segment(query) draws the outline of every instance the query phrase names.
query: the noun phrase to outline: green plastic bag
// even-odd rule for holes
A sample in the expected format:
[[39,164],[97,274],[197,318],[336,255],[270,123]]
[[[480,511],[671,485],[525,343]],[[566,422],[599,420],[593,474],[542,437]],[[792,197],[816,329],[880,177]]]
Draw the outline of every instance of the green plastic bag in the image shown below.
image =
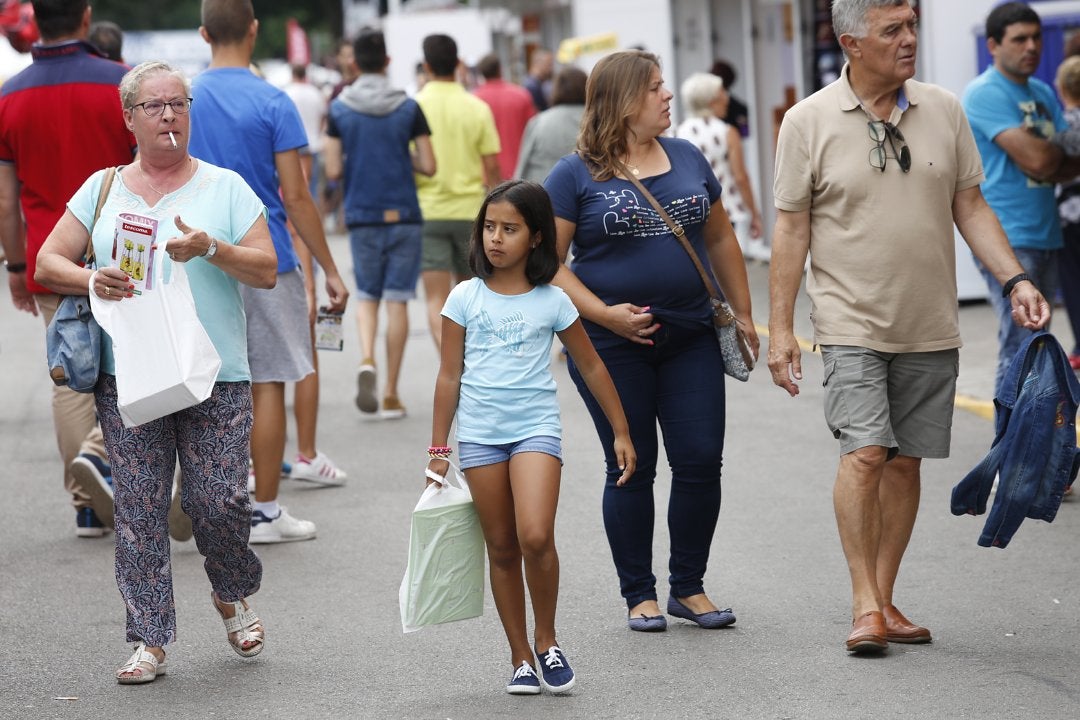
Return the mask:
[[403,633],[415,632],[425,626],[478,617],[483,614],[485,549],[481,528],[467,484],[457,468],[453,466],[454,478],[431,484],[425,489],[412,514],[408,565],[399,590],[399,603]]

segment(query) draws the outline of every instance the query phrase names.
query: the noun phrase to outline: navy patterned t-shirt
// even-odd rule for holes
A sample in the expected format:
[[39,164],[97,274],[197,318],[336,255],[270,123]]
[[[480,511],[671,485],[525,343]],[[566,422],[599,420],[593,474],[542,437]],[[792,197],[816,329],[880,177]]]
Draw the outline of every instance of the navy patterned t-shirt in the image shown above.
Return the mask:
[[[710,324],[709,296],[690,258],[661,217],[630,182],[616,177],[600,183],[592,179],[583,160],[577,155],[567,155],[558,162],[544,183],[551,197],[556,217],[575,223],[571,269],[590,290],[610,306],[626,302],[649,307],[659,323]],[[709,268],[704,239],[704,227],[712,206],[720,200],[721,186],[701,152],[685,139],[658,138],[672,165],[668,172],[640,180],[675,221],[682,225],[703,266]],[[583,319],[593,343],[602,346],[617,342],[617,335]]]

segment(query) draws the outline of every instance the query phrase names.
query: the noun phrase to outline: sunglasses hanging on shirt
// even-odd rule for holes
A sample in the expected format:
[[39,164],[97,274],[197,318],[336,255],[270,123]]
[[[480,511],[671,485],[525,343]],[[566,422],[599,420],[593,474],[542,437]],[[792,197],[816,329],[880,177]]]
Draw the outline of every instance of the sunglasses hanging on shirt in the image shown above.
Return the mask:
[[[901,169],[905,173],[909,172],[911,165],[910,152],[902,133],[895,125],[887,121],[871,120],[868,124],[869,137],[877,144],[870,150],[868,159],[871,166],[884,173],[888,158],[896,159]],[[886,141],[893,153],[889,155],[885,148]]]

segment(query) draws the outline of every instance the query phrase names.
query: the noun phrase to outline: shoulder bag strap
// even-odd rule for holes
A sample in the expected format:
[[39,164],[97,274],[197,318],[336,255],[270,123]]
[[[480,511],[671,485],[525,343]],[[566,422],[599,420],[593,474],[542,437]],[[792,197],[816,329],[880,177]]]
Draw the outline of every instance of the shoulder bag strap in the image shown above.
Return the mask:
[[700,260],[685,236],[685,231],[683,227],[672,219],[655,198],[633,174],[628,171],[620,161],[616,160],[612,164],[624,177],[631,182],[657,212],[669,227],[676,238],[690,257],[702,280],[710,297],[719,300],[719,295]]
[[106,171],[103,177],[101,188],[99,192],[93,220],[90,229],[90,236],[84,256],[86,265],[88,266],[96,262],[96,258],[92,239],[93,230],[99,218],[104,204],[109,194],[113,181],[118,169],[117,167],[110,167]]

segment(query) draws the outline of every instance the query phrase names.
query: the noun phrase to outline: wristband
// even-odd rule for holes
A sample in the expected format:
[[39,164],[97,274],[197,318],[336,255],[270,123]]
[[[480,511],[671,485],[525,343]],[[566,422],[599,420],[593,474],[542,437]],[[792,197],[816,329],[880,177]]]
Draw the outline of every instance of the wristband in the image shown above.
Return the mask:
[[428,448],[427,452],[430,459],[447,459],[452,453],[452,449],[448,446],[432,446]]
[[1002,298],[1008,298],[1015,287],[1019,283],[1025,281],[1031,282],[1031,277],[1026,273],[1020,273],[1009,279],[1004,285],[1002,291]]
[[4,265],[6,269],[9,273],[21,273],[26,271],[27,266],[26,262],[9,262],[5,261]]

